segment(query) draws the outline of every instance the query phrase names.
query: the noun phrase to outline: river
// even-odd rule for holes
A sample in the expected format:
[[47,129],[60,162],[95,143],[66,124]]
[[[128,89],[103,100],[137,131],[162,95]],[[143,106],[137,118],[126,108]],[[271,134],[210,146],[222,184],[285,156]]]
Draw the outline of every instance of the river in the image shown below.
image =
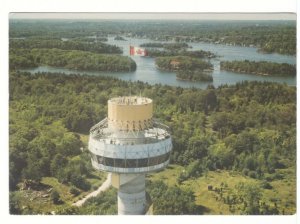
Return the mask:
[[[133,72],[120,72],[114,73],[94,71],[90,72],[43,66],[31,69],[23,69],[26,71],[30,71],[31,73],[44,72],[63,72],[67,74],[75,73],[80,74],[85,74],[99,76],[108,76],[130,81],[142,81],[151,84],[163,84],[188,88],[193,87],[204,89],[207,85],[212,84],[217,87],[223,84],[234,84],[246,80],[251,81],[255,80],[260,81],[270,81],[274,82],[285,83],[292,86],[296,86],[296,77],[277,77],[261,76],[250,74],[241,74],[230,72],[220,70],[220,60],[240,60],[263,61],[282,63],[296,64],[296,57],[292,56],[276,54],[265,54],[257,52],[257,48],[251,47],[232,46],[209,43],[204,43],[187,43],[192,47],[190,50],[200,50],[210,51],[220,56],[209,61],[214,65],[214,70],[212,74],[213,78],[213,82],[195,82],[176,80],[176,74],[172,72],[167,72],[158,70],[155,65],[154,58],[136,56],[132,56],[132,59],[137,63],[137,70]],[[107,43],[119,46],[123,49],[123,55],[129,56],[129,45],[138,46],[143,43],[152,42],[156,42],[148,39],[142,39],[132,38],[125,41],[120,40],[116,40],[112,37],[109,37]]]

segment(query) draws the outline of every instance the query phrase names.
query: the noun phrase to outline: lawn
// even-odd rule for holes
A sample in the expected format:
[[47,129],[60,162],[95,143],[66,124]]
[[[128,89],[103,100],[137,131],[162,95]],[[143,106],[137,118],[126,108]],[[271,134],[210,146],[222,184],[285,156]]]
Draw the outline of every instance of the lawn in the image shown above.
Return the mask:
[[[214,188],[216,187],[220,188],[221,184],[227,184],[227,189],[233,189],[239,182],[250,183],[260,186],[262,181],[245,176],[237,172],[220,170],[214,171],[210,171],[198,178],[192,178],[185,181],[180,184],[176,180],[180,173],[185,168],[178,165],[169,165],[168,168],[160,172],[148,175],[147,178],[153,181],[157,180],[161,180],[165,183],[170,186],[176,185],[184,189],[188,188],[195,192],[196,204],[205,207],[204,214],[216,215],[221,214],[227,215],[234,214],[240,214],[240,211],[230,212],[228,205],[223,202],[215,191],[208,190],[208,186],[210,185]],[[276,204],[280,213],[289,214],[294,214],[296,211],[296,194],[295,171],[292,169],[286,170],[282,169],[277,171],[278,173],[282,173],[283,179],[279,180],[274,180],[269,182],[273,189],[262,189],[262,200],[268,202],[269,206],[273,206]]]

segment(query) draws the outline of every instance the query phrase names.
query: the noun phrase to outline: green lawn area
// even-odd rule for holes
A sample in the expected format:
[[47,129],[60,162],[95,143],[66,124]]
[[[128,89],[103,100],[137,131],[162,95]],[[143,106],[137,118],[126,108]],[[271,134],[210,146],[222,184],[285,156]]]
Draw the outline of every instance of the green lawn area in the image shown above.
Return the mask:
[[[168,168],[160,172],[148,175],[147,178],[153,181],[157,180],[161,180],[165,183],[170,186],[176,185],[184,189],[188,188],[195,192],[196,204],[206,207],[204,214],[218,215],[219,214],[239,214],[239,210],[233,213],[229,211],[229,206],[222,201],[223,200],[216,199],[218,195],[216,192],[208,190],[208,184],[214,187],[220,187],[221,183],[225,183],[228,185],[228,189],[232,189],[240,182],[256,184],[260,187],[261,180],[250,178],[237,172],[229,171],[210,171],[205,175],[198,178],[189,179],[180,184],[176,180],[180,173],[184,168],[178,165],[169,165]],[[269,201],[269,204],[273,206],[273,202],[276,202],[280,213],[284,209],[285,214],[294,214],[296,211],[296,186],[294,174],[295,170],[282,170],[276,172],[282,172],[284,179],[271,181],[269,182],[274,189],[261,189],[263,194],[262,199],[265,201]]]
[[191,189],[195,192],[196,200],[196,204],[203,206],[207,208],[207,214],[233,214],[229,210],[229,206],[222,201],[216,198],[217,194],[213,191],[208,191],[208,184],[214,187],[220,187],[221,183],[226,183],[228,186],[228,188],[234,188],[234,186],[240,182],[246,182],[244,183],[250,182],[260,184],[256,180],[237,174],[226,171],[209,171],[206,176],[201,177],[196,179],[191,179],[183,182],[182,187]]
[[290,169],[285,169],[277,170],[277,173],[279,173],[283,176],[283,180],[275,180],[271,182],[270,182],[273,188],[272,190],[265,190],[264,195],[265,198],[267,198],[272,201],[276,202],[280,211],[290,215],[296,213],[296,168],[288,168]]

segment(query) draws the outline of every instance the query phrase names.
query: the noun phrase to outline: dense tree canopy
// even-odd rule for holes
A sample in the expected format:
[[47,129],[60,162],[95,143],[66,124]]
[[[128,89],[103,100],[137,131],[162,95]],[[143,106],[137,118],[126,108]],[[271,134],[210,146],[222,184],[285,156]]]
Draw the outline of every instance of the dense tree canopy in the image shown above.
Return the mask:
[[[296,89],[282,84],[254,82],[239,83],[233,86],[222,86],[216,89],[211,86],[207,90],[191,89],[158,85],[151,86],[141,82],[131,83],[110,78],[100,77],[43,73],[33,75],[28,73],[12,72],[10,78],[10,188],[15,189],[17,184],[25,178],[37,181],[46,176],[56,177],[60,182],[72,185],[84,190],[90,187],[85,178],[89,176],[92,169],[87,155],[79,150],[81,146],[78,136],[74,132],[87,133],[90,127],[106,116],[108,99],[127,92],[130,85],[132,94],[140,94],[152,98],[156,106],[154,115],[165,122],[171,129],[173,142],[172,163],[184,165],[186,171],[178,177],[178,184],[190,178],[199,177],[209,170],[225,169],[238,171],[252,178],[270,180],[281,178],[277,171],[283,168],[294,168],[296,160]],[[192,193],[180,193],[178,188],[172,188],[155,200],[162,201],[155,205],[157,214],[182,214],[182,210],[192,215],[196,208],[190,203],[193,199]],[[166,198],[170,198],[175,193],[182,196],[178,197],[178,203],[167,204]],[[245,213],[251,214],[256,212],[245,207]]]
[[213,79],[212,75],[208,72],[207,72],[200,70],[189,71],[191,70],[184,71],[184,70],[176,73],[176,75],[177,79],[181,80],[196,81],[213,81]]
[[73,50],[47,49],[40,48],[28,49],[10,49],[9,62],[10,69],[15,69],[45,65],[57,67],[63,67],[71,69],[82,70],[107,71],[134,71],[136,68],[136,62],[127,56],[98,54],[84,51]]
[[[106,44],[101,42],[92,42],[82,41],[81,39],[73,40],[74,39],[64,41],[60,39],[56,38],[49,39],[37,38],[33,38],[27,39],[29,38],[25,39],[10,39],[9,44],[10,48],[28,49],[39,48],[45,48],[50,49],[55,48],[63,50],[74,50],[87,51],[96,53],[115,54],[120,54],[123,52],[122,51],[119,47],[111,45]],[[87,39],[90,40],[91,38]]]
[[192,51],[182,50],[160,50],[152,48],[146,48],[147,52],[147,54],[149,57],[153,57],[176,56],[186,56],[198,58],[215,58],[216,56],[216,55],[209,51],[197,50]]
[[[10,80],[10,162],[11,182],[16,184],[21,176],[38,178],[44,175],[54,175],[63,181],[66,177],[68,181],[73,178],[67,173],[56,172],[57,163],[73,166],[70,162],[63,162],[62,155],[78,155],[79,140],[71,131],[87,133],[90,127],[106,116],[107,107],[106,102],[110,97],[117,96],[128,91],[129,85],[133,85],[132,94],[141,92],[145,96],[153,98],[156,106],[155,116],[165,121],[171,128],[173,139],[173,145],[172,162],[185,165],[197,160],[201,160],[200,170],[229,169],[235,169],[258,178],[263,177],[265,173],[272,173],[278,168],[295,166],[296,130],[296,124],[295,88],[280,84],[271,83],[249,82],[240,83],[233,86],[223,86],[216,89],[210,87],[206,90],[188,89],[158,85],[151,86],[138,81],[133,84],[123,81],[101,77],[94,77],[73,75],[67,76],[60,74],[41,74],[31,75],[27,73],[10,73]],[[42,171],[40,175],[33,175],[37,170]],[[42,156],[44,160],[36,160]]]
[[212,69],[212,65],[210,63],[203,60],[190,57],[186,56],[177,56],[173,57],[160,57],[156,58],[155,62],[158,67],[159,68],[163,70],[174,71],[187,70],[191,70],[200,69],[198,70]]
[[167,50],[179,50],[188,48],[190,46],[186,43],[145,43],[140,45],[142,47],[159,48],[163,48]]
[[259,61],[259,62],[244,60],[246,61],[221,61],[220,66],[221,69],[224,70],[242,73],[246,73],[253,74],[261,75],[282,76],[296,76],[296,66],[294,65],[289,64],[285,63],[278,63],[263,61]]
[[186,215],[199,214],[198,207],[195,203],[195,197],[192,191],[188,190],[183,190],[178,187],[174,186],[173,187],[169,187],[161,181],[152,182],[148,180],[147,185],[149,193],[154,203],[153,206],[153,214],[158,215]]

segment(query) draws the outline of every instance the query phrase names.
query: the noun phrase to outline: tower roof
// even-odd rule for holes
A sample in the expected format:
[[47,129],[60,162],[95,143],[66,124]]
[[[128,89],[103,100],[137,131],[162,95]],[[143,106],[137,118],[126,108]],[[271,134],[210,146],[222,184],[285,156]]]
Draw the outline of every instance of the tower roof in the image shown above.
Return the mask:
[[113,98],[108,101],[110,103],[120,105],[142,105],[152,103],[152,100],[150,98],[135,96],[124,96],[122,97],[117,97]]

